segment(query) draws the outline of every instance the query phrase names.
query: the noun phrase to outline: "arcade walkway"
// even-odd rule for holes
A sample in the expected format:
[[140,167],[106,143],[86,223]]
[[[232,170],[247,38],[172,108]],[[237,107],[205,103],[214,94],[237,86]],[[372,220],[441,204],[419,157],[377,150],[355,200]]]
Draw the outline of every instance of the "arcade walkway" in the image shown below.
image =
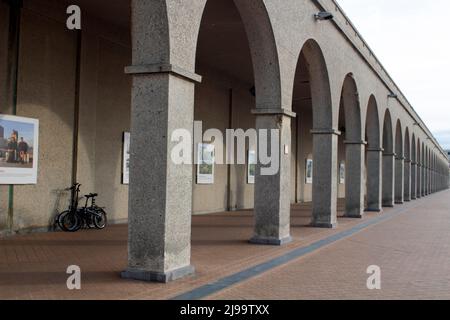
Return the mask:
[[[370,213],[363,220],[339,219],[339,228],[333,230],[311,228],[307,226],[310,214],[308,205],[294,206],[292,212],[292,234],[295,242],[283,247],[254,246],[247,243],[252,234],[253,219],[250,212],[244,212],[198,216],[193,218],[193,236],[192,261],[197,270],[196,275],[168,284],[145,283],[120,279],[119,274],[127,265],[127,228],[123,225],[111,227],[104,231],[85,231],[75,234],[53,233],[21,236],[0,240],[0,299],[166,299],[176,297],[189,298],[240,299],[302,299],[315,298],[322,299],[393,298],[450,298],[450,204],[448,200],[450,191],[445,191],[386,211],[381,215]],[[380,265],[382,272],[382,290],[374,292],[366,289],[366,270],[369,265]],[[79,265],[82,271],[82,291],[69,291],[66,287],[66,270],[69,265]]]

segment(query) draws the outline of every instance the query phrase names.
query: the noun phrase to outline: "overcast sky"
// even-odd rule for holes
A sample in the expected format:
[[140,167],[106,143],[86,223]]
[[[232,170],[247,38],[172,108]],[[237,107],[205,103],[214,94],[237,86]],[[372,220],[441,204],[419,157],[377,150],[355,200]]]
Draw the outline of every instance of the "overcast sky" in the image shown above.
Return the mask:
[[339,3],[369,45],[425,123],[445,149],[450,149],[450,25],[449,21],[450,0],[338,0]]

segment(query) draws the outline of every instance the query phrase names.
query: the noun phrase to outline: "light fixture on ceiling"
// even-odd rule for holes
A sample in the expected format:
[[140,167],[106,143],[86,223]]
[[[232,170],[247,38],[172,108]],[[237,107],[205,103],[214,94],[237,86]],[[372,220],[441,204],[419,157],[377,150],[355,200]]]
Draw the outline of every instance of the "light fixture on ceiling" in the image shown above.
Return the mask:
[[315,19],[320,21],[324,21],[333,19],[334,17],[332,13],[324,11],[322,11],[314,15]]

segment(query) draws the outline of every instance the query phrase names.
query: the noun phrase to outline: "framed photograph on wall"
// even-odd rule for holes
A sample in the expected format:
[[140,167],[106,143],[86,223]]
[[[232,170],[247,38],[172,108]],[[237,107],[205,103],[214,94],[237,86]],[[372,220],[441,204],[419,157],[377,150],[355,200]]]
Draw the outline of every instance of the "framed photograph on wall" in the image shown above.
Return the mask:
[[123,148],[122,173],[122,184],[127,185],[129,184],[130,162],[130,144],[131,134],[128,132],[124,132],[123,137]]
[[307,159],[306,162],[305,172],[305,176],[306,184],[312,184],[313,182],[313,160],[311,159]]
[[255,184],[256,169],[257,161],[256,152],[252,150],[249,150],[248,153],[247,175],[247,183],[250,184]]
[[37,184],[39,137],[39,120],[35,119],[4,115],[0,115],[0,184],[5,185],[18,185]]
[[345,163],[343,162],[340,163],[339,176],[339,180],[340,184],[345,184]]
[[215,148],[213,144],[198,144],[198,153],[197,176],[197,184],[214,184],[215,160]]

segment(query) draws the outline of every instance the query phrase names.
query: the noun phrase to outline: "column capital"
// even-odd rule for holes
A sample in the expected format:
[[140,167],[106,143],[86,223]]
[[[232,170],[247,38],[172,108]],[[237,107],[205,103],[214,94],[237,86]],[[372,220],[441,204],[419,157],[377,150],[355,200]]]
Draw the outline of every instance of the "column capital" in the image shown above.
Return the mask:
[[367,145],[367,142],[362,140],[356,140],[354,141],[350,140],[346,141],[348,140],[344,141],[344,144],[349,145]]
[[334,129],[314,129],[309,132],[314,135],[335,135],[339,136],[343,133],[341,131]]
[[405,162],[408,163],[412,163],[412,161],[408,159],[405,159]]
[[292,118],[296,118],[297,114],[287,109],[281,108],[255,108],[257,109],[252,109],[251,113],[254,115],[259,116],[277,115],[281,115],[286,116]]
[[368,152],[384,152],[384,148],[370,148],[370,147],[365,150]]
[[384,153],[383,156],[388,157],[394,157],[397,155],[394,153]]
[[403,156],[399,156],[401,157],[396,156],[396,160],[398,160],[403,161],[407,159]]
[[159,64],[135,65],[125,67],[125,74],[134,75],[143,75],[164,73],[168,73],[182,78],[189,81],[196,83],[202,83],[202,77],[195,73],[189,71],[181,67],[172,64],[164,63]]

